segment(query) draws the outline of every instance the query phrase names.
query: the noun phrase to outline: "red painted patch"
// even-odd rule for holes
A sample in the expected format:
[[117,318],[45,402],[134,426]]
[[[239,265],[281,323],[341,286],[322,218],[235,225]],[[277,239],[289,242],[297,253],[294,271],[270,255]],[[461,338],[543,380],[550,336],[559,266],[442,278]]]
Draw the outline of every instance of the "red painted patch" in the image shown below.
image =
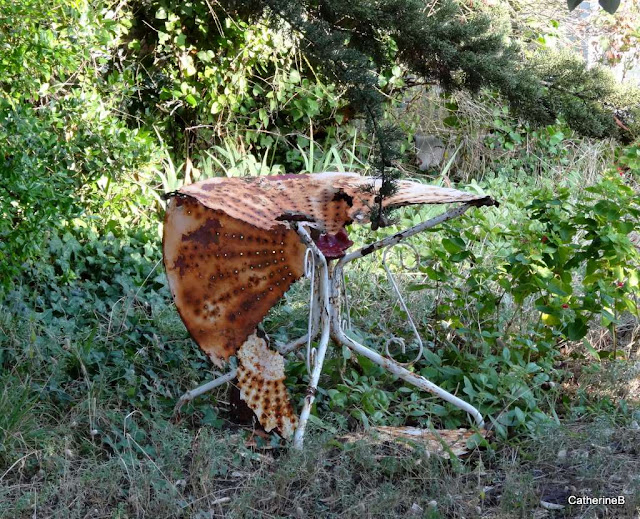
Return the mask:
[[348,237],[346,230],[343,228],[335,234],[323,234],[316,240],[316,244],[320,250],[327,259],[335,259],[340,258],[345,255],[346,250],[354,244]]

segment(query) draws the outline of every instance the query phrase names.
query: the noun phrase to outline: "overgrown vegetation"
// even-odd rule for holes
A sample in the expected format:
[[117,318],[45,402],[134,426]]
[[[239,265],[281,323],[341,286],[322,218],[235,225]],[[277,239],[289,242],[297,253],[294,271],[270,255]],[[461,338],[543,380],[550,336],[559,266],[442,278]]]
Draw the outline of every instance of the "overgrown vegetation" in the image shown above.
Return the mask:
[[[144,1],[118,4],[0,0],[0,341],[0,517],[121,517],[303,516],[530,517],[543,500],[566,503],[567,493],[628,497],[624,508],[568,507],[557,514],[621,517],[640,507],[638,469],[640,203],[639,199],[638,92],[549,48],[547,30],[520,17],[508,37],[487,30],[505,25],[466,3],[433,4],[424,18],[417,2],[347,3],[233,3]],[[179,395],[214,376],[211,365],[192,342],[173,307],[161,263],[162,193],[201,178],[335,170],[377,174],[382,165],[425,181],[491,194],[502,206],[475,212],[411,241],[417,252],[401,246],[388,260],[427,348],[413,369],[481,408],[492,432],[465,460],[436,460],[398,446],[349,445],[339,439],[349,432],[379,424],[453,428],[469,426],[464,414],[385,375],[379,368],[342,350],[331,351],[315,407],[308,453],[291,453],[275,434],[265,439],[228,421],[229,403],[224,389],[186,405],[178,417],[172,411]],[[411,358],[414,341],[377,256],[347,271],[352,335],[381,352],[388,337],[404,338]],[[274,340],[291,340],[306,332],[307,288],[302,282],[269,314],[264,327]],[[438,135],[446,148],[444,163],[426,176],[412,166],[414,133]],[[398,143],[386,158],[362,112],[370,101],[379,128],[392,128]],[[302,400],[308,378],[304,362],[291,355],[286,371],[296,406]],[[438,208],[409,208],[392,216],[400,229],[438,213]],[[357,246],[395,231],[354,227],[349,234]],[[450,89],[418,84],[415,72]],[[374,100],[359,99],[365,84],[374,89]],[[523,42],[524,56],[508,45],[507,39]],[[624,27],[623,41],[636,37]]]

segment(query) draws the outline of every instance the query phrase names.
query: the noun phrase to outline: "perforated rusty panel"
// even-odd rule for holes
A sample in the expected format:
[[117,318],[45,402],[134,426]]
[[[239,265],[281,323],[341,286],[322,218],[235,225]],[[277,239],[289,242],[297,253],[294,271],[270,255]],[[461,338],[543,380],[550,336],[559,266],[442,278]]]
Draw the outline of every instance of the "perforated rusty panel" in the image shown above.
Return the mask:
[[216,365],[221,366],[222,362],[234,354],[265,316],[268,311],[303,273],[304,246],[295,232],[280,224],[266,232],[246,222],[233,218],[222,211],[207,208],[191,197],[179,197],[171,198],[168,204],[165,219],[163,245],[165,266],[171,290],[178,310],[187,328],[195,340]]
[[[311,175],[290,175],[279,177],[214,178],[183,187],[180,191],[194,197],[207,207],[221,210],[236,219],[249,222],[258,227],[267,230],[278,224],[280,216],[290,212],[309,216],[313,226],[329,234],[336,234],[346,225],[352,222],[363,223],[368,221],[380,181],[350,173],[322,173]],[[383,201],[384,207],[395,207],[413,204],[428,204],[472,201],[485,197],[452,189],[427,185],[409,181],[399,181],[397,193]]]
[[240,396],[255,413],[260,423],[268,433],[276,427],[283,438],[288,438],[294,433],[297,423],[297,418],[294,413],[284,381],[284,359],[279,353],[269,349],[265,340],[253,334],[248,339],[240,348],[237,353],[238,364],[237,375]]

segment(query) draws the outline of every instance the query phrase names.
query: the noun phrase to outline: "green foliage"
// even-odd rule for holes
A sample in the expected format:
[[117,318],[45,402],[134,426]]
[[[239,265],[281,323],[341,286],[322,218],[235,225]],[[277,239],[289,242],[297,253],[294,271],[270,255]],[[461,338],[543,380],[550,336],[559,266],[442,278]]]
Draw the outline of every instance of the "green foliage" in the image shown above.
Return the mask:
[[6,110],[0,117],[0,139],[4,146],[0,165],[3,181],[0,192],[0,287],[5,287],[22,270],[31,268],[46,258],[47,239],[50,234],[64,230],[71,219],[101,212],[106,215],[124,209],[123,190],[110,184],[121,180],[123,175],[144,167],[150,156],[150,141],[143,132],[128,129],[123,123],[110,117],[104,118],[105,108],[97,94],[77,91],[66,99],[51,104],[37,111],[25,105]]
[[[640,227],[640,200],[635,190],[636,178],[632,170],[609,171],[593,185],[580,188],[570,176],[558,182],[529,181],[528,162],[520,162],[521,170],[508,169],[481,184],[474,183],[476,190],[489,192],[504,204],[499,210],[476,211],[446,225],[436,236],[416,239],[422,258],[418,272],[406,286],[406,297],[414,298],[410,308],[427,346],[423,359],[414,365],[415,370],[449,391],[459,391],[490,418],[492,426],[502,438],[519,430],[533,431],[556,411],[557,385],[565,375],[558,367],[558,344],[568,343],[580,345],[575,356],[583,361],[622,358],[615,331],[624,315],[638,316],[640,252],[628,236]],[[353,359],[347,350],[331,360],[317,405],[326,413],[338,413],[337,423],[347,426],[354,421],[365,424],[406,424],[458,427],[467,423],[465,415],[437,401],[426,406],[422,395],[411,388],[403,387],[364,358]],[[354,317],[360,324],[358,340],[381,352],[386,339],[405,327],[402,311],[385,326],[379,308],[366,309],[373,303],[355,303]],[[530,163],[565,161],[562,127],[551,127],[521,136],[537,151]],[[586,333],[598,327],[611,330],[612,349],[595,349]],[[401,228],[416,224],[431,213],[408,209],[400,220]],[[520,142],[520,134],[512,130],[495,132],[492,142]],[[619,162],[636,160],[636,146],[619,151]],[[370,285],[387,284],[377,273],[373,279],[350,280],[372,289]],[[293,364],[290,373],[302,386],[304,364]],[[409,351],[398,360],[410,361],[413,353]],[[432,301],[424,307],[415,301]],[[373,299],[394,296],[382,294]]]
[[276,33],[260,22],[248,23],[203,0],[184,4],[170,5],[162,1],[144,2],[136,13],[128,39],[121,72],[114,71],[111,76],[114,81],[130,84],[129,90],[122,100],[122,108],[129,114],[161,129],[165,140],[177,156],[203,158],[202,151],[229,139],[237,140],[250,151],[255,146],[259,154],[271,148],[282,163],[285,152],[296,145],[288,140],[297,133],[307,134],[310,126],[332,127],[343,118],[336,111],[339,106],[339,93],[334,85],[323,81],[298,51],[296,39]]
[[506,43],[507,37],[494,29],[489,18],[479,14],[466,16],[455,1],[438,2],[426,17],[421,1],[394,1],[357,3],[336,0],[319,5],[303,2],[225,2],[213,5],[203,0],[174,6],[158,0],[142,2],[134,14],[124,47],[109,73],[109,82],[126,85],[121,98],[122,110],[148,126],[160,127],[176,158],[185,156],[187,169],[207,157],[201,151],[222,145],[232,137],[240,148],[264,158],[269,151],[272,160],[290,170],[298,168],[295,151],[299,134],[311,135],[317,128],[331,140],[335,125],[355,114],[365,118],[367,136],[374,152],[370,159],[373,170],[383,180],[373,217],[374,227],[387,219],[381,210],[381,199],[393,193],[404,136],[385,114],[391,94],[404,92],[405,78],[415,73],[422,81],[438,83],[448,90],[464,89],[476,92],[483,86],[497,91],[507,100],[515,114],[536,124],[549,124],[562,114],[569,125],[585,135],[619,135],[611,111],[611,90],[599,85],[603,74],[586,70],[583,64],[568,59],[554,67],[529,68],[515,46]]
[[618,167],[618,172],[621,176],[625,176],[625,170],[630,174],[636,177],[640,176],[640,144],[636,144],[622,150],[618,160],[620,167]]
[[639,113],[640,94],[637,89],[631,89],[625,93],[623,88],[616,83],[611,72],[599,67],[587,69],[583,60],[567,52],[562,53],[549,50],[542,50],[530,57],[529,66],[548,88],[550,93],[548,102],[550,112],[560,114],[572,129],[583,135],[594,137],[613,136],[620,136],[615,118],[605,110],[598,108],[604,100],[617,106],[619,117],[629,121],[629,126],[622,136],[627,141],[635,137],[639,131],[635,123]]
[[[638,314],[637,306],[639,254],[627,235],[640,223],[640,209],[638,195],[617,176],[613,175],[586,189],[584,197],[573,205],[569,201],[569,190],[563,189],[550,196],[546,194],[545,199],[536,198],[528,208],[534,223],[529,229],[537,232],[542,244],[536,246],[531,237],[527,247],[510,256],[507,271],[511,275],[512,291],[518,302],[532,295],[540,296],[535,300],[536,309],[542,312],[542,321],[571,340],[578,340],[585,336],[592,316],[600,316],[604,327],[616,321],[618,316],[627,311]],[[576,281],[581,282],[581,290],[575,290]]]
[[[126,209],[125,188],[112,186],[128,175],[144,178],[144,170],[154,151],[154,145],[145,131],[130,127],[113,113],[114,101],[105,93],[99,70],[108,63],[108,51],[114,49],[124,25],[115,21],[115,13],[105,10],[89,9],[87,5],[62,0],[53,4],[34,1],[25,3],[8,2],[0,23],[6,30],[0,31],[0,46],[12,49],[0,60],[0,76],[3,96],[0,100],[0,170],[3,180],[0,190],[0,292],[19,280],[21,272],[28,275],[47,257],[48,238],[51,234],[64,233],[73,218],[100,213],[106,217]],[[30,278],[29,283],[41,282]]]
[[[13,0],[1,0],[0,5],[0,47],[3,51],[0,63],[0,88],[3,94],[0,110],[23,101],[35,103],[41,102],[46,103],[49,98],[65,92],[71,86],[75,86],[99,75],[99,68],[105,66],[109,58],[107,51],[122,30],[122,26],[115,21],[115,13],[101,6],[94,7],[74,0],[58,0],[51,2],[40,0],[17,1]],[[86,69],[87,63],[96,67],[92,70]]]
[[[96,416],[95,411],[74,409],[98,398],[101,407],[136,407],[146,416],[171,416],[177,395],[194,384],[209,367],[209,363],[189,339],[179,318],[168,305],[170,297],[161,263],[160,239],[152,222],[142,221],[135,232],[128,217],[103,221],[95,217],[88,220],[74,220],[64,230],[50,229],[46,250],[41,252],[41,261],[22,276],[23,282],[7,292],[0,307],[0,372],[10,388],[0,398],[4,419],[2,431],[12,437],[5,444],[15,450],[0,453],[3,463],[18,450],[27,450],[43,439],[35,426],[33,435],[22,434],[19,442],[11,435],[33,423],[36,405],[63,413],[76,412],[82,427],[90,430],[104,448],[118,451],[131,444],[122,434],[121,421],[112,426],[109,416]],[[214,408],[199,404],[184,409],[183,413],[200,423],[216,427],[221,425]],[[32,279],[50,281],[27,284]]]

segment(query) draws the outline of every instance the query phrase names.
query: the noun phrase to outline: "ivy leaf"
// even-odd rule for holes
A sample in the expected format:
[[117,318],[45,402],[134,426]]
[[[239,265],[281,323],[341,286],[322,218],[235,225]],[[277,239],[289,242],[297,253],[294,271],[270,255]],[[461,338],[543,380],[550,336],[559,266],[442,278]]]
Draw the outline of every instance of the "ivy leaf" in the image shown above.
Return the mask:
[[568,0],[567,3],[569,11],[573,11],[577,6],[581,4],[583,0]]
[[446,251],[451,254],[455,254],[464,250],[466,246],[465,241],[458,237],[453,237],[451,238],[446,238],[442,240],[442,244]]
[[599,3],[602,8],[610,14],[614,14],[617,10],[620,4],[620,0],[599,0]]
[[217,429],[221,428],[224,423],[224,421],[218,417],[217,413],[216,413],[212,407],[208,407],[203,410],[203,416],[201,420],[202,424],[210,426]]
[[568,325],[567,330],[567,335],[570,340],[575,341],[582,339],[587,333],[588,327],[585,321],[581,317],[577,317],[574,321]]

